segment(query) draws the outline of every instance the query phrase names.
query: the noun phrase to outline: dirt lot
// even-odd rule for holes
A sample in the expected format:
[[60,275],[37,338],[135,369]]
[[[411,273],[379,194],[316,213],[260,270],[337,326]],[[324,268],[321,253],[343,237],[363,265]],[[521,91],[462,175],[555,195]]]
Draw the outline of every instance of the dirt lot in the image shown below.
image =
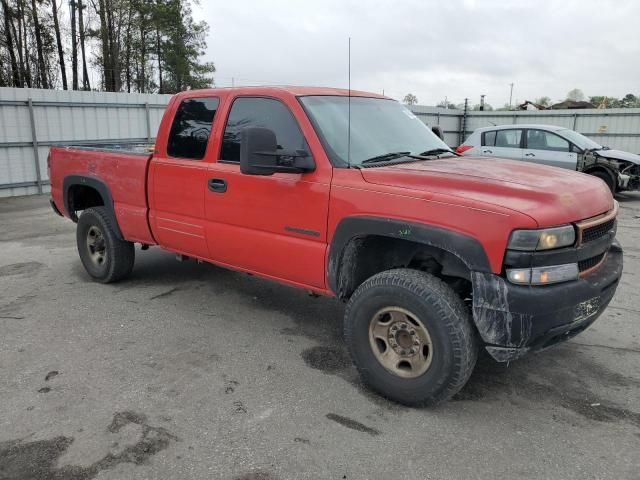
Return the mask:
[[343,305],[329,298],[311,298],[303,292],[213,266],[176,262],[171,254],[155,249],[139,252],[131,280],[106,286],[89,282],[76,253],[74,224],[52,214],[46,196],[0,200],[0,479],[55,478],[59,480],[145,478],[180,479],[294,479],[497,478],[602,479],[640,478],[640,195],[620,196],[621,214],[618,236],[625,250],[625,274],[613,304],[591,329],[564,345],[506,366],[482,359],[468,386],[450,403],[435,409],[410,409],[387,402],[363,388],[347,356],[340,334]]

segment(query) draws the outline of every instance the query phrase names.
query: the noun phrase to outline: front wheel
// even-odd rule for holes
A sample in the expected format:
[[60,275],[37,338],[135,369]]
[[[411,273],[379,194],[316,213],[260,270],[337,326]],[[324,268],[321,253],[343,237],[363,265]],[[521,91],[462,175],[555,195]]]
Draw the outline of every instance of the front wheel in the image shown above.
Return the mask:
[[82,263],[89,275],[95,280],[102,283],[108,283],[120,280],[129,275],[133,268],[135,257],[135,252],[133,243],[119,239],[112,223],[112,219],[105,207],[95,207],[84,210],[78,222],[76,234],[78,252]]
[[605,171],[598,170],[590,173],[590,174],[604,181],[607,186],[610,190],[613,196],[615,195],[617,188],[615,179],[613,175]]
[[433,405],[448,400],[465,385],[475,365],[478,351],[478,341],[468,310],[460,297],[445,283],[432,275],[419,271],[407,269],[396,269],[380,273],[365,281],[355,292],[347,306],[344,325],[345,339],[353,360],[364,382],[371,388],[389,399],[411,406]]

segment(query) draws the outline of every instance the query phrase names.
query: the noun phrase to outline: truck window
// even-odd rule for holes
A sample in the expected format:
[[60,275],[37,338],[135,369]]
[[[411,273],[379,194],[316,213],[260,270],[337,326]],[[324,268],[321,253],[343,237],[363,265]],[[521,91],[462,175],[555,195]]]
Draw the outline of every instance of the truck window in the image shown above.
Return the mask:
[[498,130],[496,134],[495,143],[495,147],[520,148],[521,137],[522,135],[522,130],[512,129],[506,130]]
[[570,146],[568,141],[553,133],[541,130],[527,130],[526,140],[528,149],[546,150],[551,151],[570,152]]
[[204,98],[191,98],[183,100],[177,110],[170,131],[167,147],[167,152],[169,156],[196,160],[200,160],[204,157],[215,114],[220,100],[216,97],[206,97]]
[[240,97],[235,100],[231,108],[225,129],[220,156],[220,160],[227,162],[240,162],[240,135],[243,128],[250,127],[259,127],[268,128],[274,131],[279,149],[290,150],[309,150],[303,135],[296,120],[290,111],[281,101],[269,98],[249,97]]

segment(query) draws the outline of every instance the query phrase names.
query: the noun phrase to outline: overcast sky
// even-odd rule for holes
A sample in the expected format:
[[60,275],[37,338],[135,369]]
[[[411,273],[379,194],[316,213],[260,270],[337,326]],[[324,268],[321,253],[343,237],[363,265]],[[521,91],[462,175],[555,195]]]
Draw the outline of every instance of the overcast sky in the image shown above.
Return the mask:
[[580,87],[586,95],[622,96],[630,92],[640,95],[640,0],[604,0],[415,0],[394,1],[352,0],[201,0],[201,4],[194,6],[194,18],[207,20],[211,28],[206,58],[215,62],[217,69],[216,82],[217,86],[230,86],[233,77],[235,84],[290,84],[347,87],[347,38],[352,37],[351,62],[352,88],[380,92],[399,99],[409,92],[417,96],[420,104],[433,105],[447,97],[452,103],[460,103],[467,96],[472,104],[478,103],[480,94],[486,94],[486,101],[496,107],[509,102],[509,83],[514,83],[513,100],[522,101],[548,95],[553,101],[564,99],[569,90]]

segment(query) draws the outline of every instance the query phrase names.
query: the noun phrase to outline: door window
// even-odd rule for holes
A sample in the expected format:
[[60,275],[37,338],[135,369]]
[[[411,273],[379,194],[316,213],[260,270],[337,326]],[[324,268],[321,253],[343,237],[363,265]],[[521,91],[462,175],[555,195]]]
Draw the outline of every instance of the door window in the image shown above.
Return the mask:
[[177,110],[170,131],[167,147],[168,156],[199,160],[204,157],[215,114],[219,104],[219,99],[215,97],[206,97],[204,98],[191,98],[183,100]]
[[553,133],[541,130],[527,130],[526,140],[527,140],[527,149],[543,150],[565,152],[570,152],[570,145],[568,141]]
[[304,137],[295,118],[287,107],[277,99],[254,97],[240,97],[235,100],[230,111],[224,133],[220,157],[223,162],[240,162],[240,142],[242,129],[249,127],[256,127],[269,128],[275,133],[278,149],[291,151],[302,150],[308,151]]
[[485,146],[495,146],[496,132],[497,131],[488,131],[483,133],[482,145]]
[[516,129],[508,129],[506,130],[500,130],[496,131],[495,144],[496,147],[516,148],[520,148],[521,137],[522,135],[522,130]]

